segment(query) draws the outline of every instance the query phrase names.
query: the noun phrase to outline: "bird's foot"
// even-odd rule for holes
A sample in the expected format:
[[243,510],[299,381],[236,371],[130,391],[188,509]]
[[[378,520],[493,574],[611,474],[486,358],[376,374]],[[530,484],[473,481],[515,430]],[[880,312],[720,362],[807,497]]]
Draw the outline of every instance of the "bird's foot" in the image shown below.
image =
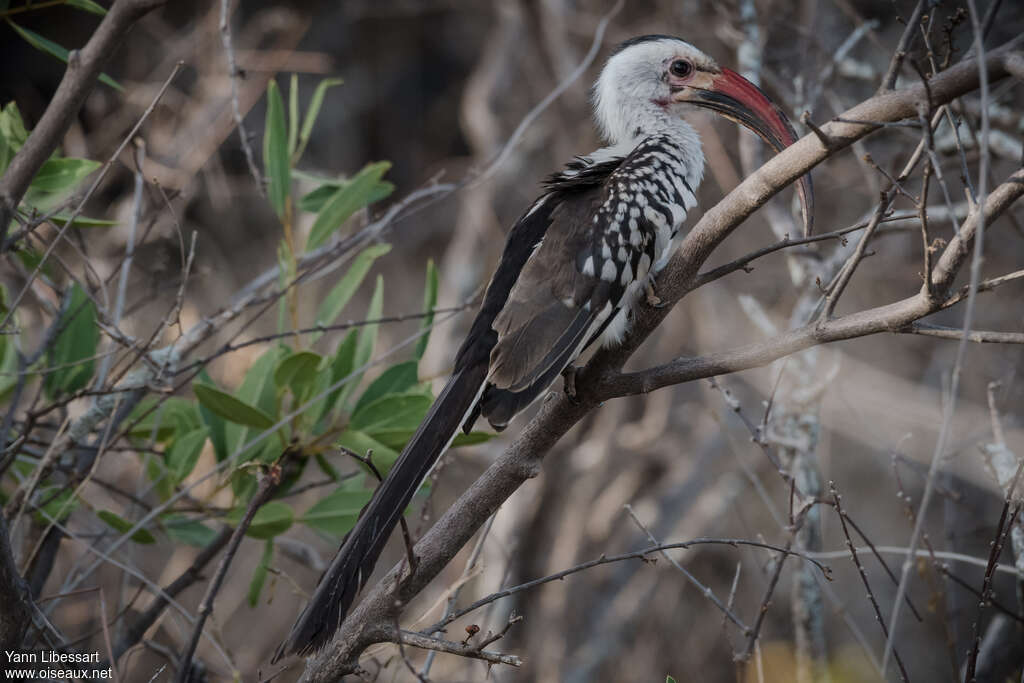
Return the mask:
[[576,380],[577,368],[570,363],[562,372],[564,392],[569,399],[575,403],[577,398],[576,385]]
[[651,306],[658,309],[663,308],[668,305],[666,301],[665,303],[657,294],[653,282],[648,282],[645,288],[646,298],[646,302]]

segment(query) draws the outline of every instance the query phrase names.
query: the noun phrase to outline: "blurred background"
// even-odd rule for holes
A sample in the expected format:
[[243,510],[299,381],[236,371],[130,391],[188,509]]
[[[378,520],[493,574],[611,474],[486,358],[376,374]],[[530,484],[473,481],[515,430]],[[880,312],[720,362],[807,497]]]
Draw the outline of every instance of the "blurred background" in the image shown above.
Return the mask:
[[[301,168],[323,175],[351,175],[369,161],[389,160],[393,195],[354,218],[353,230],[416,190],[444,182],[462,185],[402,213],[383,236],[394,248],[373,266],[384,277],[384,315],[419,312],[427,258],[439,265],[441,307],[471,300],[497,262],[507,229],[538,193],[543,177],[600,144],[590,120],[589,88],[611,46],[640,33],[677,34],[731,68],[745,68],[796,122],[804,111],[822,123],[876,92],[914,3],[884,0],[629,1],[609,22],[596,62],[529,123],[497,165],[492,165],[526,115],[584,60],[611,0],[391,0],[287,3],[237,2],[231,15],[241,109],[259,161],[267,82],[297,74],[302,103],[325,76],[345,80],[327,93]],[[772,399],[767,442],[780,458],[812,457],[823,484],[834,482],[849,516],[876,547],[906,547],[913,525],[904,502],[917,506],[938,434],[957,342],[895,333],[835,344],[775,365],[720,378],[718,389],[702,381],[608,403],[575,428],[545,460],[544,469],[502,508],[482,546],[481,561],[459,596],[461,606],[491,592],[598,558],[665,542],[704,537],[742,538],[785,546],[791,494],[741,418],[759,426]],[[64,155],[106,160],[129,131],[179,60],[185,65],[139,133],[146,147],[144,175],[154,189],[146,197],[147,237],[136,253],[124,330],[145,339],[175,300],[182,271],[178,234],[198,233],[195,263],[180,316],[184,328],[219,309],[255,275],[275,265],[281,225],[249,173],[231,112],[231,86],[219,25],[220,3],[177,1],[141,20],[106,69],[125,91],[99,87],[91,94],[63,143]],[[727,681],[736,679],[733,652],[744,649],[744,636],[667,559],[607,564],[502,600],[451,624],[447,637],[460,641],[467,624],[498,632],[512,611],[525,618],[490,648],[523,656],[521,670],[438,654],[428,673],[432,681]],[[1023,454],[1021,346],[978,344],[968,350],[950,444],[924,528],[933,548],[981,561],[944,560],[955,576],[978,591],[1004,499],[981,450],[994,441],[988,383],[1009,448]],[[810,274],[838,245],[830,243],[771,255],[688,296],[630,362],[633,368],[739,346],[787,328],[814,283]],[[259,606],[246,604],[250,568],[263,551],[259,541],[246,541],[219,597],[209,629],[223,648],[199,647],[209,681],[260,680],[278,670],[267,663],[336,548],[334,540],[297,526],[278,547]],[[894,641],[912,681],[958,680],[976,621],[982,634],[997,616],[1018,621],[1022,610],[1012,575],[997,573],[993,590],[1011,617],[992,607],[979,614],[977,596],[923,560],[911,570],[910,597],[921,619],[904,609]],[[833,580],[809,572],[820,589],[827,675],[834,681],[876,680],[885,642],[833,508],[820,506],[821,548]],[[871,215],[888,173],[899,172],[921,135],[918,129],[892,126],[816,168],[817,232],[835,231]],[[919,223],[909,220],[886,224],[842,299],[839,315],[899,300],[919,290],[922,268]],[[755,620],[775,568],[776,554],[758,548],[706,545],[671,555],[749,624]],[[64,70],[0,25],[0,104],[15,100],[29,126],[38,121]],[[86,214],[120,221],[113,227],[81,231],[80,245],[101,277],[116,271],[124,252],[134,170],[128,151],[117,160],[87,207]],[[759,141],[727,122],[694,113],[708,160],[699,206],[712,206],[767,155]],[[767,611],[751,681],[796,681],[793,595],[803,564],[790,558]],[[419,535],[513,438],[532,410],[496,440],[449,454],[428,501],[409,518]],[[1023,94],[1019,83],[992,86],[992,186],[1021,164]],[[795,232],[789,190],[732,235],[709,265],[719,265]],[[123,681],[147,681],[188,636],[184,622],[170,611],[118,665]],[[989,277],[1021,269],[1024,258],[1024,213],[1019,206],[990,226],[983,275]],[[962,57],[973,40],[961,2],[928,3],[935,59]],[[22,15],[19,23],[69,48],[85,44],[99,19],[58,7]],[[977,328],[1024,331],[1024,281],[978,298]],[[196,549],[170,546],[170,555],[135,545],[117,556],[162,585],[191,563]],[[465,312],[435,328],[420,379],[443,379],[472,316]],[[435,622],[468,559],[469,547],[405,613],[406,629]],[[956,215],[966,214],[961,156],[947,124],[937,132],[936,148]],[[70,636],[94,633],[99,622],[94,595],[65,599],[55,615]],[[976,183],[979,99],[971,94],[955,104],[971,180]],[[362,662],[369,680],[415,680],[393,646],[378,646]],[[221,357],[207,369],[220,385],[233,388],[266,345],[257,344]],[[1024,32],[1024,7],[1005,1],[985,44],[994,47]],[[876,559],[860,555],[873,593],[888,620],[897,588]],[[84,550],[65,541],[46,592],[55,591]],[[947,204],[933,186],[932,236],[948,238],[953,230]],[[302,287],[298,306],[310,316],[338,275]],[[378,353],[409,337],[419,321],[381,325]],[[139,476],[136,462],[118,454],[99,468],[114,482]],[[276,330],[274,308],[236,338],[245,341]],[[113,595],[124,588],[116,566],[96,573]],[[964,309],[955,307],[928,321],[958,326]],[[183,607],[195,609],[205,583],[178,596]],[[362,287],[348,311],[364,311],[373,287]],[[401,558],[401,541],[396,537],[379,569]],[[909,60],[928,67],[919,35]],[[1021,659],[1007,655],[1005,676],[1019,676]],[[898,84],[918,81],[914,68],[905,66]],[[295,680],[302,667],[294,664],[275,680]],[[914,214],[913,202],[901,197],[896,212]],[[322,491],[313,490],[294,503],[308,506]],[[883,555],[898,576],[902,556]],[[425,654],[406,648],[418,668]]]

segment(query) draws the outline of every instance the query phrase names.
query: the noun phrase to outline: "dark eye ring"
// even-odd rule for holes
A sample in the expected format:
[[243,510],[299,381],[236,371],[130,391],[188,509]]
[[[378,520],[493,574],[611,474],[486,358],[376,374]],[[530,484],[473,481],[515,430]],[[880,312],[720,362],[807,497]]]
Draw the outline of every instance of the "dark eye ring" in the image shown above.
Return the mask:
[[693,71],[693,66],[690,62],[683,60],[674,60],[670,66],[670,72],[675,76],[684,78],[690,75]]

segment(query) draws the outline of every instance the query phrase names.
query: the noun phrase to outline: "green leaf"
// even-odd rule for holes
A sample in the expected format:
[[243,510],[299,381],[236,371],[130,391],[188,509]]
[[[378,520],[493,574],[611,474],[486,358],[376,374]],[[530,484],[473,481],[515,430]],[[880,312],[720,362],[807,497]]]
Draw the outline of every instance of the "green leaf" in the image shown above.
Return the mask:
[[330,198],[334,195],[340,185],[328,182],[320,185],[316,188],[301,197],[298,203],[298,207],[303,211],[315,213],[319,212]]
[[[247,536],[264,540],[270,539],[286,531],[292,524],[294,520],[294,513],[291,507],[281,501],[270,501],[257,510],[249,527],[246,532]],[[233,526],[237,526],[245,514],[245,508],[237,507],[228,512],[227,521]]]
[[65,4],[100,16],[105,16],[107,12],[106,9],[92,0],[65,0]]
[[274,546],[272,540],[267,540],[264,546],[264,550],[260,560],[254,570],[252,580],[251,578],[248,594],[248,602],[251,607],[256,607],[259,601],[259,597],[266,579],[268,568],[272,559]]
[[43,253],[37,250],[23,246],[15,251],[15,255],[26,269],[31,272],[40,267],[40,272],[50,279],[54,278],[54,270],[50,260],[43,262]]
[[[274,346],[265,351],[249,368],[241,385],[235,394],[238,398],[270,415],[278,415],[278,400],[277,389],[273,379],[274,371],[282,355],[290,352],[285,346]],[[230,423],[225,427],[225,451],[228,458],[234,458],[237,464],[264,457],[268,448],[277,448],[269,438],[263,438],[258,443],[241,450],[264,430],[257,428]],[[233,479],[233,486],[245,478],[240,476]],[[235,493],[239,495],[240,489],[236,488]]]
[[333,481],[339,481],[340,476],[336,469],[331,465],[323,454],[324,453],[317,452],[314,457],[322,472]]
[[[101,510],[96,513],[98,517],[109,526],[121,534],[127,533],[135,524],[108,510]],[[156,540],[152,534],[144,528],[140,528],[133,533],[130,538],[134,542],[146,545],[154,544]]]
[[[113,220],[93,218],[82,216],[76,216],[71,227],[81,228],[98,227],[108,227],[118,225],[118,221]],[[72,216],[67,213],[59,213],[49,217],[49,221],[58,226],[63,227]]]
[[[60,45],[36,33],[17,24],[9,19],[6,19],[7,23],[27,42],[32,46],[41,51],[55,57],[66,64],[68,60],[69,51]],[[100,81],[119,91],[123,92],[124,88],[106,74],[102,74],[98,77]]]
[[311,99],[304,119],[299,137],[298,146],[293,155],[293,163],[296,163],[302,155],[311,135],[312,129],[318,116],[324,100],[327,89],[334,86],[342,84],[342,80],[338,78],[329,78],[321,81],[318,85]]
[[300,522],[310,527],[330,534],[337,537],[342,536],[352,528],[358,518],[359,513],[372,497],[372,492],[361,488],[355,489],[350,482],[346,482],[328,496],[320,500],[310,508],[299,518]]
[[0,136],[14,151],[18,151],[27,139],[28,133],[22,117],[15,101],[13,100],[0,110]]
[[176,483],[182,481],[191,474],[197,462],[208,436],[208,429],[204,427],[189,432],[181,433],[176,437],[167,451],[165,458],[167,468],[174,477]]
[[296,150],[298,131],[299,108],[298,101],[298,76],[294,72],[291,76],[289,92],[288,140],[288,150],[290,157],[294,154]]
[[666,675],[666,683],[676,683],[676,681],[672,676],[668,675],[667,677]]
[[360,431],[350,428],[341,434],[337,441],[339,445],[365,457],[368,451],[373,450],[373,463],[384,477],[400,455],[397,451],[386,446],[372,437]]
[[28,134],[19,111],[15,102],[11,101],[0,110],[0,175],[6,170],[14,156],[27,139]]
[[356,410],[351,417],[350,427],[364,432],[372,436],[377,432],[384,432],[402,429],[415,429],[420,423],[432,404],[432,399],[422,394],[392,394],[384,396],[369,403]]
[[174,542],[202,548],[207,546],[219,533],[197,521],[176,513],[170,513],[161,517],[164,529],[168,535]]
[[374,190],[380,183],[382,176],[390,167],[390,162],[378,162],[368,164],[349,181],[338,189],[322,208],[314,222],[306,246],[307,251],[314,249],[326,242],[330,235],[348,219],[351,215],[371,202]]
[[[400,452],[405,446],[416,431],[415,426],[396,429],[378,429],[373,432],[373,438],[389,448]],[[451,443],[450,448],[475,445],[494,439],[496,435],[483,432],[472,432],[468,434],[458,433]]]
[[388,253],[392,247],[387,244],[377,244],[366,248],[356,256],[348,270],[319,305],[316,323],[320,325],[331,325],[351,299],[364,279],[376,259]]
[[424,301],[424,311],[426,315],[423,319],[421,329],[424,333],[417,342],[415,356],[417,360],[421,359],[427,347],[434,318],[434,311],[437,302],[438,284],[438,271],[432,259],[427,262],[427,268]]
[[79,502],[72,488],[64,487],[55,495],[53,487],[40,491],[40,500],[47,501],[37,512],[37,518],[45,525],[53,521],[64,522],[77,507]]
[[129,437],[146,440],[152,439],[158,442],[165,442],[174,437],[180,425],[187,422],[184,418],[195,411],[195,406],[191,401],[178,397],[170,397],[161,400],[153,397],[144,397],[128,417],[130,423],[134,423],[129,432]]
[[[379,323],[372,323],[361,327],[354,361],[356,369],[363,367],[371,360],[377,339]],[[383,277],[378,275],[374,292],[367,310],[366,320],[376,320],[381,317],[383,301]]]
[[286,125],[283,100],[275,79],[268,84],[267,99],[267,108],[263,147],[264,166],[269,182],[268,191],[269,199],[279,218],[284,218],[285,207],[290,188],[290,168]]
[[302,351],[283,358],[278,364],[274,376],[274,380],[278,389],[290,388],[294,396],[300,399],[306,396],[313,385],[318,375],[318,370],[323,359],[319,354],[307,351]]
[[51,193],[62,193],[72,190],[87,176],[98,168],[102,164],[92,160],[68,157],[47,159],[31,182],[31,188],[37,191]]
[[274,419],[262,410],[222,391],[201,383],[193,383],[193,390],[201,404],[215,414],[233,423],[265,430],[274,425]]
[[[19,336],[14,333],[7,334],[0,331],[0,401],[5,400],[18,383],[17,374],[19,367],[16,342]],[[6,287],[0,282],[0,317],[6,316],[9,312],[7,292]],[[18,329],[17,315],[12,315],[9,321],[10,328]]]
[[72,287],[60,316],[59,325],[60,331],[48,355],[47,368],[57,368],[52,372],[47,373],[44,380],[44,387],[50,399],[62,394],[72,393],[87,386],[94,372],[94,358],[99,341],[99,332],[96,322],[96,308],[82,288],[76,283]]
[[[201,421],[207,427],[210,440],[214,449],[215,459],[219,462],[223,461],[229,454],[227,448],[226,435],[227,425],[225,421],[204,406],[197,404]],[[196,382],[216,389],[216,385],[204,367],[198,376]]]
[[487,432],[474,431],[469,433],[458,433],[451,444],[451,448],[475,445],[486,442],[496,437],[496,434],[487,433]]
[[[350,375],[354,367],[354,361],[358,337],[356,330],[351,330],[339,345],[330,363],[329,370],[328,383],[323,387],[332,386]],[[339,401],[351,393],[351,388],[356,380],[353,378],[344,384],[333,389],[325,398],[318,419],[321,419],[337,405]],[[344,401],[340,401],[343,406]]]
[[371,383],[359,398],[354,408],[354,413],[359,413],[361,409],[378,399],[389,394],[402,394],[416,386],[418,379],[416,361],[407,361],[395,365],[387,369],[375,380]]
[[[299,208],[304,211],[315,213],[319,213],[327,202],[347,181],[339,181],[318,178],[317,182],[321,183],[318,187],[305,195],[299,201]],[[393,183],[382,181],[371,191],[367,205],[372,204],[390,195],[394,189]],[[299,175],[296,170],[292,175]],[[307,177],[311,174],[301,174]]]

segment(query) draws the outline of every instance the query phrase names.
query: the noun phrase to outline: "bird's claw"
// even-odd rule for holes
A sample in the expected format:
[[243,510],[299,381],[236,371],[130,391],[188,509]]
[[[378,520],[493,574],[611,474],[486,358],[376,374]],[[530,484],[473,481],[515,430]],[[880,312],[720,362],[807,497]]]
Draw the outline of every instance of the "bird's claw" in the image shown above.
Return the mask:
[[661,299],[656,293],[653,282],[648,282],[645,289],[646,295],[646,302],[651,306],[658,309],[666,307],[668,304]]
[[565,395],[572,401],[575,403],[577,398],[576,385],[576,377],[577,369],[574,365],[570,364],[562,371],[564,391]]

